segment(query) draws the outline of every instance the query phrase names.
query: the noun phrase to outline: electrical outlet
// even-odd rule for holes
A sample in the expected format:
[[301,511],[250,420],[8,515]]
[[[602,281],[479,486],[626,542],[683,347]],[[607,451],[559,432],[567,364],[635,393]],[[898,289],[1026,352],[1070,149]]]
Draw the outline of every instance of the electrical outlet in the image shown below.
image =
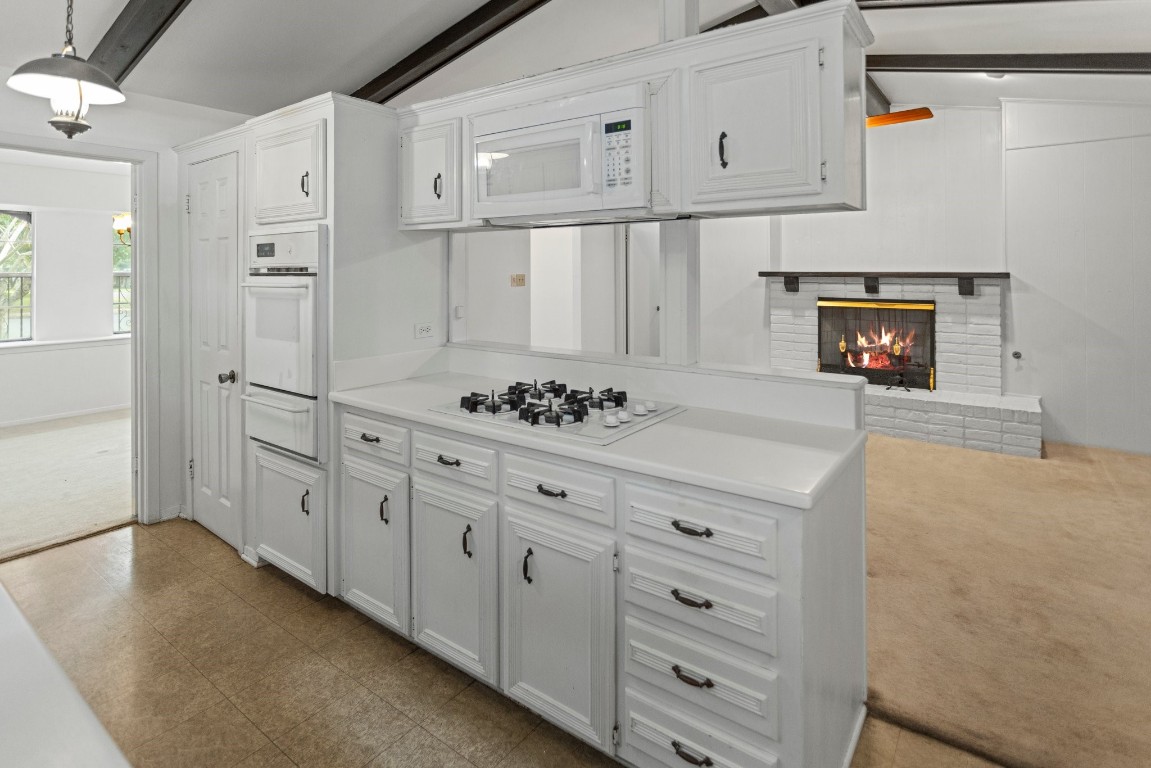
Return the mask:
[[510,275],[510,287],[526,287],[526,273],[514,273]]
[[419,323],[414,326],[414,337],[418,339],[425,338],[431,338],[433,335],[433,327],[431,323]]

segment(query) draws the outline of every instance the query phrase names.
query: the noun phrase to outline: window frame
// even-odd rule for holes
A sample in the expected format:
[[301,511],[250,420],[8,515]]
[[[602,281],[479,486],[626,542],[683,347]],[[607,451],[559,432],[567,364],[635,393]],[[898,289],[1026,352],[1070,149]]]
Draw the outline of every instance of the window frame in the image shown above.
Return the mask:
[[[36,260],[35,255],[35,231],[33,225],[33,215],[32,211],[14,210],[0,210],[0,214],[26,220],[28,224],[28,239],[31,249],[28,272],[0,272],[0,281],[19,280],[27,282],[27,289],[19,291],[21,295],[26,297],[26,302],[23,298],[15,310],[5,304],[0,307],[0,312],[5,315],[5,327],[11,322],[11,317],[16,311],[21,315],[20,328],[24,329],[26,316],[27,333],[16,337],[0,336],[0,344],[25,342],[34,340],[34,276]],[[0,296],[6,296],[11,294],[6,285],[0,291]]]

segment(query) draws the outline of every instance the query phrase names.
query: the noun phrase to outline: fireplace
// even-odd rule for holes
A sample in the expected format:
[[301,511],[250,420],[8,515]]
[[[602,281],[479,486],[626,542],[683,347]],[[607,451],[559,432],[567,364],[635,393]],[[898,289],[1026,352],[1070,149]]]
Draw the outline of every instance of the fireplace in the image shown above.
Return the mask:
[[820,371],[864,376],[871,383],[893,388],[935,390],[935,301],[858,300],[819,298],[817,303],[819,328],[818,367]]

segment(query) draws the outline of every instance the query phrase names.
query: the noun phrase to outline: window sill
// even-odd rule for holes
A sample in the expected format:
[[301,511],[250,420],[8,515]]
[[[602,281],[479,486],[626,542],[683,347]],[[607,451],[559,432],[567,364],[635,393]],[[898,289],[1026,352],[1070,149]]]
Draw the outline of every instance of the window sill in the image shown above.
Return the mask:
[[23,353],[57,351],[90,347],[111,346],[129,343],[131,339],[131,333],[110,336],[93,338],[89,339],[41,341],[36,340],[0,342],[0,355],[8,353]]

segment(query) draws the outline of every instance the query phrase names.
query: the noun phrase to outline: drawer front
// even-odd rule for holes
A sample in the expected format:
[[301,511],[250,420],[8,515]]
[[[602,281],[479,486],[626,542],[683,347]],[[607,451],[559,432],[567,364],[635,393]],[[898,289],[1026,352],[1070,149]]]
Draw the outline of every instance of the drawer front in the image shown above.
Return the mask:
[[776,672],[718,652],[707,646],[633,617],[626,618],[625,671],[627,675],[643,680],[757,733],[779,741],[778,685]]
[[413,447],[413,466],[439,476],[495,493],[497,486],[497,464],[495,451],[455,440],[420,432],[414,432],[412,437]]
[[689,625],[775,656],[777,652],[777,592],[772,588],[735,579],[628,545],[626,549],[626,598],[630,602]]
[[540,507],[595,523],[615,527],[614,479],[606,476],[514,455],[507,455],[505,492],[508,496],[522,499]]
[[683,712],[656,702],[629,686],[625,693],[624,742],[620,752],[621,757],[640,765],[658,764],[678,768],[688,765],[706,765],[718,768],[779,768],[778,758],[770,752],[746,743],[735,737],[714,728]]
[[317,402],[311,399],[258,388],[251,388],[240,398],[244,403],[245,428],[248,436],[265,443],[308,457],[315,457],[317,453]]
[[380,459],[385,459],[405,466],[409,465],[409,430],[355,414],[346,413],[343,417],[341,428],[342,444],[345,450],[354,451]]
[[626,529],[629,535],[645,539],[773,578],[777,577],[777,521],[772,517],[754,514],[698,499],[674,495],[660,490],[630,484],[626,487],[627,509]]

